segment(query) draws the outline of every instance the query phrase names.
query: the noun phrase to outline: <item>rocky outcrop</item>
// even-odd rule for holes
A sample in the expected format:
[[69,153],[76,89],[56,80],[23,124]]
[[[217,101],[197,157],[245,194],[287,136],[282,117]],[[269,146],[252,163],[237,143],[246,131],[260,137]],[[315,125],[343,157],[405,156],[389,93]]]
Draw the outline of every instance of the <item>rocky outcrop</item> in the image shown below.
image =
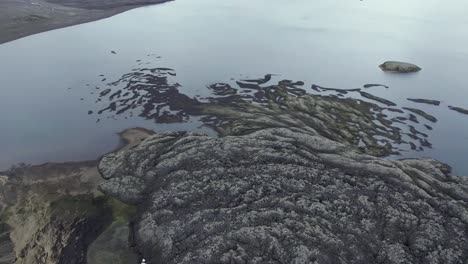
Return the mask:
[[139,207],[133,231],[136,247],[148,263],[387,263],[461,263],[468,258],[468,183],[464,178],[449,176],[450,167],[431,159],[385,160],[357,152],[353,147],[330,140],[320,135],[286,128],[264,128],[254,132],[218,138],[183,132],[151,136],[134,148],[106,155],[99,164],[99,168],[106,181],[100,185],[102,191],[125,202],[135,204]]
[[422,69],[418,66],[414,64],[404,62],[394,61],[387,61],[380,65],[379,66],[383,71],[399,73],[408,73],[417,72],[421,70]]

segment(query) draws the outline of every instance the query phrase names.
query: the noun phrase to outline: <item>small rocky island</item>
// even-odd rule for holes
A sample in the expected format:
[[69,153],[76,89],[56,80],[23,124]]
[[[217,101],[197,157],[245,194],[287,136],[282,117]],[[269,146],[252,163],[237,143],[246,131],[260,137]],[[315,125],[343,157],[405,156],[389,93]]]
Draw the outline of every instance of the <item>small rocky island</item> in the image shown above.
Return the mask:
[[402,73],[408,73],[417,72],[421,70],[421,68],[415,64],[397,61],[387,61],[378,66],[382,69],[382,70],[387,72]]

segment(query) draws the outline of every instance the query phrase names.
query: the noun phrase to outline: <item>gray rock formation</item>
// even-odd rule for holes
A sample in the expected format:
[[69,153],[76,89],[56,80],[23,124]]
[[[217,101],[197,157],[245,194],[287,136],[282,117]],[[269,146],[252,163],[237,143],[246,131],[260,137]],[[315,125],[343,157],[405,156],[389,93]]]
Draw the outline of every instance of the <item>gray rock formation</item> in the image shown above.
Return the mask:
[[382,64],[378,66],[384,71],[402,73],[406,73],[417,72],[421,70],[422,69],[418,66],[414,64],[404,62],[394,61],[387,61]]
[[99,164],[99,170],[107,180],[99,186],[101,190],[125,202],[137,204],[139,208],[133,230],[136,247],[148,263],[400,263],[464,263],[468,257],[468,182],[463,178],[449,175],[450,167],[430,159],[386,160],[359,153],[354,148],[325,138],[316,134],[284,128],[269,128],[243,135],[217,138],[183,132],[151,136],[134,148],[106,155]]

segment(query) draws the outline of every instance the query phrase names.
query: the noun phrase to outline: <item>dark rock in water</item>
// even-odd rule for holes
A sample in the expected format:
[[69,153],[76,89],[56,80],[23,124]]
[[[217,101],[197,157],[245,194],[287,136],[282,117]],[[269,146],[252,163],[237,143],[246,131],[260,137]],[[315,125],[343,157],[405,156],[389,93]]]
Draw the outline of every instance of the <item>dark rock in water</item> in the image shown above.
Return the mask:
[[130,72],[121,76],[120,78],[107,84],[108,88],[100,93],[100,98],[109,94],[107,106],[97,111],[98,115],[108,111],[115,112],[118,116],[133,109],[138,109],[138,115],[146,119],[158,122],[186,122],[189,118],[188,113],[193,105],[199,104],[197,100],[179,92],[178,89],[181,86],[170,78],[177,75],[173,69],[165,67],[159,67],[155,68],[142,68],[134,69]]
[[208,88],[212,90],[215,95],[220,96],[235,95],[237,92],[237,90],[233,88],[228,84],[224,83],[215,83],[208,86]]
[[274,74],[267,74],[263,77],[265,78],[255,79],[245,79],[240,81],[245,82],[251,82],[255,83],[259,85],[264,84],[271,80],[273,75]]
[[239,87],[249,89],[260,89],[260,86],[258,84],[250,83],[245,83],[238,81],[236,81],[236,83]]
[[324,91],[333,91],[337,92],[341,94],[346,94],[349,92],[358,92],[362,89],[358,88],[344,89],[334,88],[330,88],[324,87],[317,85],[313,84],[311,88],[314,90],[319,92]]
[[437,119],[433,116],[429,114],[422,110],[413,108],[403,107],[403,109],[410,111],[423,117],[429,121],[433,122],[433,123],[437,122]]
[[457,112],[467,115],[468,115],[468,109],[461,108],[459,107],[449,106],[449,110],[450,109]]
[[384,71],[399,73],[408,73],[417,72],[421,70],[422,69],[418,66],[414,64],[404,62],[394,61],[388,61],[378,66]]
[[[203,102],[179,92],[180,85],[167,75],[177,75],[171,68],[155,68],[135,69],[116,80],[108,83],[106,90],[102,91],[97,101],[107,102],[104,106],[100,105],[96,110],[96,114],[110,114],[115,118],[126,118],[128,112],[135,110],[136,115],[162,123],[187,122],[190,116],[202,116],[201,120],[207,126],[224,135],[226,130],[232,131],[229,125],[234,120],[249,120],[250,124],[241,127],[241,131],[251,132],[257,128],[255,117],[260,117],[282,127],[290,127],[293,123],[298,127],[311,127],[322,135],[330,139],[354,145],[360,145],[363,152],[377,156],[384,156],[397,153],[404,148],[395,146],[409,143],[401,140],[401,128],[393,126],[392,122],[402,123],[402,120],[393,119],[381,112],[386,110],[403,113],[399,108],[384,108],[373,103],[366,101],[339,97],[348,92],[360,92],[362,88],[346,89],[329,88],[316,85],[312,85],[312,90],[337,92],[338,96],[334,95],[311,95],[303,88],[304,82],[285,79],[275,84],[258,85],[255,79],[239,81],[233,86],[226,83],[215,83],[207,87],[213,91],[212,97],[203,98]],[[362,92],[362,95],[387,105],[395,106],[393,102]],[[246,113],[256,113],[247,118]],[[415,139],[414,144],[419,145],[419,139]],[[215,121],[209,118],[215,116]]]
[[109,96],[109,100],[114,100],[114,98],[118,98],[117,99],[121,97],[122,91],[123,90],[118,90]]
[[90,110],[88,111],[88,115],[90,115],[94,113],[92,112],[94,111]]
[[424,125],[428,130],[432,130],[434,129],[430,126],[426,124]]
[[405,112],[400,109],[392,108],[387,108],[385,109],[391,112],[403,113]]
[[299,81],[295,82],[291,80],[282,80],[278,82],[278,85],[289,86],[287,87],[303,86],[305,83],[303,81]]
[[362,86],[365,88],[378,87],[390,88],[388,86],[380,84],[366,84]]
[[360,94],[361,96],[366,98],[372,100],[379,102],[388,106],[396,106],[396,104],[386,99],[384,99],[380,97],[375,96],[371,94],[364,92],[361,91]]
[[423,103],[433,105],[439,106],[441,102],[437,100],[423,99],[419,99],[407,98],[407,100],[418,103]]
[[428,135],[419,131],[413,126],[410,125],[409,128],[410,126],[410,131],[412,134],[418,136],[416,135],[420,135],[424,137],[425,138],[429,137],[428,136]]
[[416,116],[410,113],[409,116],[409,120],[415,123],[419,123],[419,122]]
[[114,51],[111,51],[112,54],[118,54]]
[[104,96],[110,93],[111,91],[111,89],[107,89],[103,90],[101,93],[100,91],[100,96]]
[[106,180],[100,187],[102,191],[125,202],[136,204],[138,208],[133,230],[135,248],[148,263],[314,263],[431,263],[463,263],[468,255],[468,183],[466,179],[449,175],[450,167],[431,159],[384,160],[359,153],[353,148],[322,137],[283,128],[270,128],[239,136],[230,136],[218,138],[183,132],[151,136],[134,148],[104,156],[98,167]]

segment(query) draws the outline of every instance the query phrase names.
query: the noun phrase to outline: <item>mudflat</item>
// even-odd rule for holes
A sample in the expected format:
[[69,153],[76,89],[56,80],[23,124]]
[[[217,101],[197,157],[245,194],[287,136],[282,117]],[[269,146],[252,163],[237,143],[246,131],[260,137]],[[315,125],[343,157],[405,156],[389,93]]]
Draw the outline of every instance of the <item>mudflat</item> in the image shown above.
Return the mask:
[[112,16],[130,9],[147,5],[163,3],[172,0],[2,0],[0,3],[0,44],[41,32],[93,21]]

